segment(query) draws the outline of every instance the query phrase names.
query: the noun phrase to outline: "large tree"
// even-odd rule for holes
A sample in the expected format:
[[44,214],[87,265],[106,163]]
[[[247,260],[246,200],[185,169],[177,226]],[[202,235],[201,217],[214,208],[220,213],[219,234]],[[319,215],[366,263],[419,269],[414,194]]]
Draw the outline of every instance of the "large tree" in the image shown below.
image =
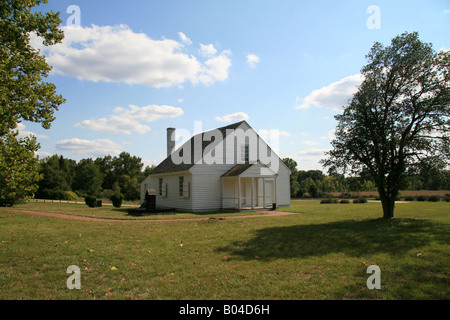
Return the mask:
[[73,181],[72,188],[79,193],[83,194],[88,195],[98,196],[102,189],[101,187],[103,180],[103,176],[99,168],[92,159],[82,159],[77,165],[75,169],[75,176]]
[[61,21],[58,13],[49,12],[44,14],[39,12],[32,12],[32,8],[46,2],[46,0],[2,0],[0,4],[0,145],[2,152],[0,158],[0,202],[7,203],[14,202],[19,195],[35,192],[38,178],[37,169],[37,160],[33,155],[40,147],[34,136],[23,139],[18,138],[17,124],[23,121],[39,122],[47,130],[54,119],[53,114],[64,101],[62,97],[56,93],[55,85],[43,81],[43,78],[47,77],[51,69],[39,52],[30,45],[30,38],[32,34],[41,37],[45,45],[52,45],[61,41],[63,37],[63,32],[57,28]]
[[391,40],[391,44],[386,47],[379,43],[375,43],[366,57],[368,64],[362,68],[363,81],[358,90],[342,113],[334,117],[338,122],[335,138],[332,142],[332,149],[321,163],[332,172],[348,172],[357,173],[364,170],[371,175],[380,195],[384,218],[393,218],[395,201],[408,173],[414,173],[424,166],[440,167],[448,165],[449,153],[450,83],[450,51],[435,52],[431,44],[420,41],[418,33],[403,33]]

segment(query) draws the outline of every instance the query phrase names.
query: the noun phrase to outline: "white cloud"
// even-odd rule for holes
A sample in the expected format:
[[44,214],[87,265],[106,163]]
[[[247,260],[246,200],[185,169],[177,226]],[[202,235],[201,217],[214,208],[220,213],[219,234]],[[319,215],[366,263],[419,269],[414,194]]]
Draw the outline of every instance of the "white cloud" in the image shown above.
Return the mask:
[[260,61],[260,59],[257,55],[253,54],[248,54],[247,57],[247,62],[249,65],[249,66],[253,68],[256,67],[256,63],[257,65]]
[[[345,106],[352,97],[357,91],[357,87],[362,83],[363,77],[360,73],[355,75],[349,76],[322,88],[311,92],[307,97],[303,99],[302,103],[295,108],[300,109],[305,109],[314,106],[338,111],[342,111],[342,107]],[[299,102],[299,98],[297,98],[297,102]]]
[[192,43],[191,39],[186,36],[183,32],[178,32],[178,34],[182,42],[187,45],[191,45]]
[[305,141],[301,143],[304,145],[309,146],[316,146],[321,144],[319,143],[314,141],[308,140]]
[[133,132],[143,134],[150,130],[150,127],[141,123],[142,122],[152,122],[164,118],[172,118],[180,116],[184,113],[181,108],[164,105],[150,105],[142,107],[138,107],[133,105],[129,105],[127,110],[121,107],[117,107],[113,110],[113,114],[108,117],[97,119],[85,120],[74,125],[81,128],[117,134],[130,134]]
[[121,146],[118,144],[108,139],[84,140],[76,138],[71,138],[73,139],[69,139],[56,142],[55,146],[57,150],[70,152],[76,154],[85,156],[89,156],[100,157],[107,155],[118,155],[121,151]]
[[303,150],[296,153],[297,156],[323,156],[325,152],[329,151],[328,149],[310,148],[312,149]]
[[38,139],[50,139],[49,137],[45,135],[37,134],[33,132],[25,130],[26,128],[26,126],[22,123],[17,123],[17,127],[16,128],[19,132],[18,137],[20,138],[24,138],[28,136],[33,136],[37,138]]
[[323,168],[319,162],[319,161],[325,157],[325,152],[329,151],[329,149],[312,148],[300,151],[289,157],[291,157],[297,162],[299,170],[323,170]]
[[209,85],[217,81],[225,81],[228,77],[228,70],[231,65],[231,61],[229,57],[231,51],[225,50],[220,55],[207,60],[201,70],[196,80],[193,81],[193,83],[201,82],[205,85]]
[[291,135],[289,132],[285,131],[281,131],[277,129],[269,129],[271,130],[264,129],[260,129],[259,131],[258,129],[258,134],[263,137],[274,137],[272,136],[277,135],[280,137],[290,137]]
[[104,131],[109,133],[120,134],[131,134],[131,132],[135,132],[143,134],[151,130],[149,126],[143,125],[136,120],[132,119],[123,118],[119,116],[112,116],[108,118],[104,118],[89,120],[85,120],[79,123],[75,124],[75,126],[85,129],[88,129],[98,131]]
[[150,160],[146,159],[142,160],[142,161],[144,165],[144,169],[147,166],[153,167],[151,166],[156,166],[163,161],[166,157],[162,155],[159,155],[157,159],[154,159]]
[[215,117],[215,120],[221,122],[227,123],[232,122],[236,122],[244,120],[248,120],[249,118],[248,114],[244,112],[235,112],[237,113],[228,114],[223,116],[219,116]]
[[112,26],[99,26],[93,25],[89,27],[62,27],[65,37],[62,43],[47,47],[43,46],[41,38],[32,35],[31,44],[45,55],[48,63],[53,67],[53,72],[91,81],[120,82],[130,84],[142,84],[157,88],[181,85],[186,82],[209,84],[218,81],[222,81],[228,78],[228,68],[232,65],[227,52],[222,52],[219,56],[202,63],[194,55],[183,52],[185,45],[193,42],[181,32],[178,34],[182,42],[170,39],[154,40],[143,33],[136,33],[126,25]]
[[205,57],[211,57],[217,54],[217,49],[211,44],[205,45],[200,43],[200,50],[199,50],[201,55]]
[[327,135],[328,136],[322,136],[321,139],[324,140],[330,140],[330,141],[334,139],[335,137],[335,135],[336,129],[333,129],[329,131]]

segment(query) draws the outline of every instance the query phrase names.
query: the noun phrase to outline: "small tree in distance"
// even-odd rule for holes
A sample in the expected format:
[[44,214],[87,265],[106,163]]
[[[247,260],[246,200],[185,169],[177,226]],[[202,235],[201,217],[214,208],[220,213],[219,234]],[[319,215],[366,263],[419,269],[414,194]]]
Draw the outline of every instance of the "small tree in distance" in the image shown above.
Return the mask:
[[431,44],[420,42],[418,32],[403,34],[394,38],[390,46],[386,47],[379,43],[375,43],[367,56],[368,64],[361,69],[364,79],[357,92],[341,114],[334,117],[338,122],[335,139],[331,143],[333,148],[321,162],[324,167],[328,167],[330,173],[345,172],[357,173],[366,170],[373,178],[381,199],[383,211],[383,218],[389,219],[393,217],[395,200],[408,175],[417,172],[421,166],[442,167],[448,165],[449,156],[450,98],[450,51],[435,52]]

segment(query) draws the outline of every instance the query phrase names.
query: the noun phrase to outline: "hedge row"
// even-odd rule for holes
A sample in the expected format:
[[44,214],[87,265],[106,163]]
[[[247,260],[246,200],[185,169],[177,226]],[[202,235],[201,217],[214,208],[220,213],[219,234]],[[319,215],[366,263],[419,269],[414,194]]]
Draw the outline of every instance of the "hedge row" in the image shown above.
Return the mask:
[[[325,199],[322,199],[320,203],[325,203],[323,204],[332,203],[337,203],[346,204],[350,203],[350,200],[346,199],[342,199],[340,200],[333,198],[329,198]],[[367,199],[363,197],[352,200],[354,201],[352,202],[355,203],[367,203]]]

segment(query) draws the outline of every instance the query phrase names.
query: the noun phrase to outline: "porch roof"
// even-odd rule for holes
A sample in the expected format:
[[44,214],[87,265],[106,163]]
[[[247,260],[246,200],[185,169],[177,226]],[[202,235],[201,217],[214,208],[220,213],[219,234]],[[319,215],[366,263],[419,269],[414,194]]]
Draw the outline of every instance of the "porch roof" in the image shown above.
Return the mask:
[[[246,176],[263,177],[264,176],[277,176],[277,174],[270,169],[270,168],[263,164],[259,161],[255,162],[257,163],[250,163],[238,164],[233,167],[222,175],[221,177],[237,177],[242,175],[246,172]],[[251,172],[251,167],[255,167],[257,173],[253,172]],[[262,171],[266,172],[264,173],[266,174],[262,174]]]
[[238,164],[233,167],[228,171],[221,176],[223,177],[227,177],[238,176],[244,172],[254,164],[244,163],[246,164]]

